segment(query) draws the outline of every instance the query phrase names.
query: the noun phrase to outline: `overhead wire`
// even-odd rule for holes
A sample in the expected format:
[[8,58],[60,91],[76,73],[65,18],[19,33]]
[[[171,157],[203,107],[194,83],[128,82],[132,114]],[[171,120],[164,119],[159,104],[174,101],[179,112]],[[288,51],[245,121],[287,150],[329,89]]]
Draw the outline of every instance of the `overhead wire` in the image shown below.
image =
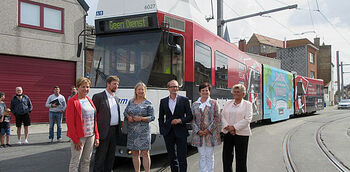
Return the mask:
[[273,0],[280,3],[284,5],[290,5],[286,3],[278,0]]
[[319,12],[319,5],[318,0],[314,0],[316,1],[317,9]]
[[[281,26],[286,29],[294,35],[297,35],[296,32],[293,31],[288,27],[283,24],[273,17],[271,16],[266,16],[264,17],[269,17],[274,21]],[[255,1],[258,5],[258,7],[259,5],[261,9],[265,10],[265,8],[256,0]],[[301,38],[300,34],[299,37]]]
[[[234,13],[239,17],[241,16],[238,12],[234,10],[231,6],[226,3],[225,0],[223,0],[223,4],[225,5]],[[255,32],[258,30],[248,22],[245,20],[242,21],[245,22],[248,26],[249,24],[249,27],[253,30],[251,31]]]
[[338,30],[334,25],[334,24],[329,21],[329,20],[323,12],[319,11],[319,12],[321,15],[331,26],[339,35],[346,43],[350,45],[350,41],[346,39],[346,37],[340,32]]
[[[226,1],[223,1],[225,5],[227,5],[237,16],[240,16],[236,11],[227,4],[224,2]],[[259,37],[266,41],[270,43],[272,44],[270,45],[274,45],[274,43],[270,41],[270,40],[265,38],[266,36],[261,35],[264,37]],[[254,29],[255,28],[246,21],[245,22]],[[256,28],[255,30],[257,30]]]
[[327,22],[336,32],[348,45],[350,45],[350,41],[340,32],[338,30],[334,24],[330,21],[324,13],[320,10],[318,0],[316,0],[316,2],[317,10],[313,10],[316,11],[320,14],[321,14],[321,15]]
[[309,12],[309,13],[313,27],[314,31],[315,29],[315,27],[313,19],[311,12],[311,8],[310,5],[309,0],[306,0],[308,4]]
[[[224,1],[223,1],[225,5],[229,7],[236,15],[240,17],[241,16],[237,13],[239,12],[237,12],[232,8]],[[270,41],[271,40],[264,38],[267,36],[262,36],[264,37],[259,37],[266,41],[270,43],[272,44],[270,45],[274,45],[274,43]],[[256,30],[258,29],[254,29],[256,28],[251,25],[246,21],[243,22],[245,22],[251,27],[255,30]]]

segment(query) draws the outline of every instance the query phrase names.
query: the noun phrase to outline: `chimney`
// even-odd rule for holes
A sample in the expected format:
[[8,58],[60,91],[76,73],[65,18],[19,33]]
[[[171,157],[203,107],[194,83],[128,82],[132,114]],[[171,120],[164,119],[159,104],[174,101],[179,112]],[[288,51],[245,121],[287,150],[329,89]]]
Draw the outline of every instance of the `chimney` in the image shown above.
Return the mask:
[[241,39],[239,42],[239,49],[244,52],[246,52],[246,40],[245,39]]
[[320,46],[320,38],[316,37],[315,39],[314,37],[314,45],[319,48]]

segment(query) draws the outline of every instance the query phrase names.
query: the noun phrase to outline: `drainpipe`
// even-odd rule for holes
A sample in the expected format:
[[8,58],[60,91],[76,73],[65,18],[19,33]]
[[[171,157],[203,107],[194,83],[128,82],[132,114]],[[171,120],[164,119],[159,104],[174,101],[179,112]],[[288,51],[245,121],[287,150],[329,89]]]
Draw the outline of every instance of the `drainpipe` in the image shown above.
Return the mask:
[[[86,77],[86,50],[87,52],[86,45],[86,34],[82,35],[84,36],[84,41],[83,39],[84,44],[83,42],[84,47],[84,51],[83,64],[83,76]],[[88,14],[86,13],[84,16],[84,32],[86,29],[86,18]]]

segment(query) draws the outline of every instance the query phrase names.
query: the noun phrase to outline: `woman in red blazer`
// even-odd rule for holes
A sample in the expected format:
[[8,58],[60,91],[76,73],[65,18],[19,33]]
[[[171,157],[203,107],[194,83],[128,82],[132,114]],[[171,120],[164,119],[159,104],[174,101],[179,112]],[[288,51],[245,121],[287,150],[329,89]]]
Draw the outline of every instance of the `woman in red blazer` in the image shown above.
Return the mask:
[[66,111],[66,121],[68,130],[67,135],[71,140],[71,158],[69,166],[69,172],[78,172],[79,164],[81,160],[80,171],[83,172],[89,172],[89,168],[90,162],[93,146],[97,147],[99,144],[99,136],[96,119],[96,109],[91,99],[87,95],[89,92],[91,83],[89,79],[84,77],[80,77],[76,82],[78,93],[68,100]]

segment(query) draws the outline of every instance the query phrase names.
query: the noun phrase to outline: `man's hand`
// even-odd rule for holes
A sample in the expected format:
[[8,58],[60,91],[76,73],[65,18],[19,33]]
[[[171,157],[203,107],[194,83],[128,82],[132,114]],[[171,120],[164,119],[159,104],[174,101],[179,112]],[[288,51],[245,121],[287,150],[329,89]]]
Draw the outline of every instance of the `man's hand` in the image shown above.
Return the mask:
[[53,108],[55,108],[59,105],[53,104],[51,104],[52,109]]
[[173,119],[171,122],[172,125],[181,124],[182,123],[181,119]]

